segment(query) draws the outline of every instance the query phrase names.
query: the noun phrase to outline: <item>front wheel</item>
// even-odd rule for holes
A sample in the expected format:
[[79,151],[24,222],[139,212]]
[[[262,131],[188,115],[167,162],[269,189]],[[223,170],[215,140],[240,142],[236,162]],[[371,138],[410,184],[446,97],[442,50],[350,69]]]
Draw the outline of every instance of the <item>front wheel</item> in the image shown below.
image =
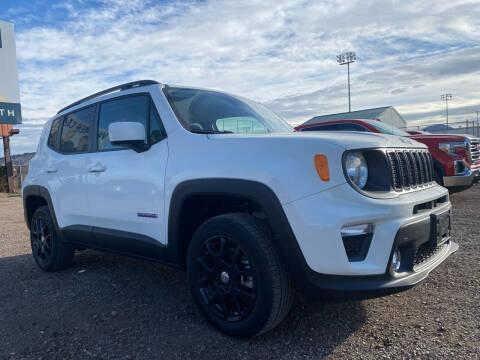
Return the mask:
[[192,296],[200,311],[215,328],[229,335],[243,337],[256,335],[265,332],[279,324],[289,311],[293,298],[293,285],[290,277],[272,244],[268,230],[262,221],[242,212],[216,216],[206,221],[195,233],[189,247],[187,258],[187,269]]

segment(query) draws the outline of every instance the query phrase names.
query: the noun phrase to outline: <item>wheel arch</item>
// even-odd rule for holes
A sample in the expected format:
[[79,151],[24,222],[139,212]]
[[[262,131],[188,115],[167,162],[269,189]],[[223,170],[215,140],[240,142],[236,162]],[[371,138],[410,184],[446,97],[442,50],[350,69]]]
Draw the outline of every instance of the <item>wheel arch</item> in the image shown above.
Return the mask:
[[36,209],[44,205],[48,206],[56,229],[60,229],[59,228],[52,201],[49,192],[45,187],[38,185],[27,185],[23,190],[23,197],[24,215],[27,226],[30,229],[31,220]]
[[195,197],[202,199],[211,198],[233,198],[245,200],[254,205],[264,217],[271,231],[274,244],[281,258],[286,264],[292,275],[298,274],[298,266],[308,267],[280,202],[271,188],[262,183],[248,180],[217,178],[190,180],[178,184],[172,195],[169,208],[168,227],[168,248],[171,255],[180,265],[184,266],[189,243],[192,235],[181,230],[185,228],[185,222],[186,215],[185,210],[189,200]]

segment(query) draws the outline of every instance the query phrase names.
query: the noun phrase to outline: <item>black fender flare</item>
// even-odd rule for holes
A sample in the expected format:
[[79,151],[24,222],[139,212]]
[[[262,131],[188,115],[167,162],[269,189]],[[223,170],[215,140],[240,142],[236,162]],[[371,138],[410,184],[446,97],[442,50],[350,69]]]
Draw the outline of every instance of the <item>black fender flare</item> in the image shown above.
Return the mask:
[[308,266],[280,202],[271,188],[264,184],[259,182],[248,180],[220,178],[211,178],[207,179],[189,180],[177,185],[172,195],[169,208],[168,227],[168,253],[184,266],[184,259],[188,246],[180,237],[181,219],[182,206],[189,197],[197,195],[208,195],[240,197],[253,201],[261,207],[271,228],[274,244],[278,251],[282,261],[287,265],[287,269],[297,283],[303,281],[305,272],[312,271]]
[[23,199],[24,215],[27,226],[30,230],[30,225],[31,219],[28,213],[28,208],[27,206],[29,197],[34,196],[42,198],[46,201],[47,205],[49,208],[54,224],[58,231],[59,227],[51,198],[48,189],[42,186],[38,185],[29,185],[24,187],[22,193]]

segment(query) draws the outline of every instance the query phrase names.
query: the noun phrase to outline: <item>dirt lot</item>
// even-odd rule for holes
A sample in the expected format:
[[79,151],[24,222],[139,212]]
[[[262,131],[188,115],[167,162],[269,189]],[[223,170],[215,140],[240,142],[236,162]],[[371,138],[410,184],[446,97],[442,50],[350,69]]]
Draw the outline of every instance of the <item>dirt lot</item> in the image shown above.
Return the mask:
[[21,198],[0,196],[0,359],[119,359],[252,358],[256,359],[275,358],[413,358],[480,358],[480,213],[480,184],[466,191],[452,196],[454,208],[453,223],[454,240],[461,245],[460,251],[450,258],[423,283],[403,293],[376,299],[338,303],[311,303],[299,298],[288,317],[279,328],[255,339],[239,340],[224,336],[209,327],[193,306],[189,294],[185,274],[162,265],[91,251],[77,253],[73,268],[59,273],[42,273],[35,264],[30,254],[28,233],[23,221]]

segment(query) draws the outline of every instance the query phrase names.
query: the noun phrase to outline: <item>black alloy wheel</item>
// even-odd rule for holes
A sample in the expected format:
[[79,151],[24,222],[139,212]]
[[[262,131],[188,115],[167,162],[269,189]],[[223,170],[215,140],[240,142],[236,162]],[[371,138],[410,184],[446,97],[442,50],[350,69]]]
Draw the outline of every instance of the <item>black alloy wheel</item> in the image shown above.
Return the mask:
[[33,255],[35,259],[41,267],[47,266],[52,259],[53,254],[52,231],[44,217],[39,216],[34,219],[36,220],[32,223],[31,238],[31,243]]
[[210,238],[205,241],[197,258],[197,269],[195,281],[198,285],[203,302],[208,306],[215,315],[224,320],[231,322],[237,322],[242,320],[249,316],[253,309],[257,298],[255,273],[252,262],[248,259],[243,250],[231,239],[225,236],[218,235]]
[[55,271],[67,268],[71,265],[75,251],[74,247],[64,242],[58,234],[55,226],[48,206],[40,206],[34,213],[30,225],[30,236],[32,252],[34,259],[39,267],[45,271]]

